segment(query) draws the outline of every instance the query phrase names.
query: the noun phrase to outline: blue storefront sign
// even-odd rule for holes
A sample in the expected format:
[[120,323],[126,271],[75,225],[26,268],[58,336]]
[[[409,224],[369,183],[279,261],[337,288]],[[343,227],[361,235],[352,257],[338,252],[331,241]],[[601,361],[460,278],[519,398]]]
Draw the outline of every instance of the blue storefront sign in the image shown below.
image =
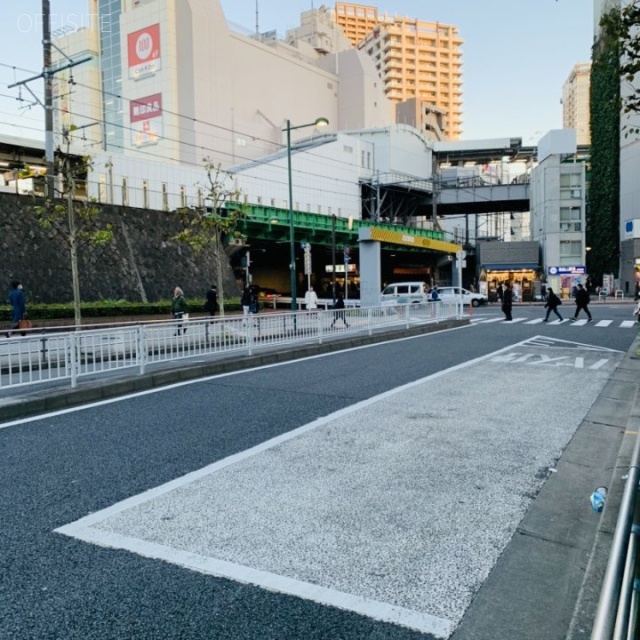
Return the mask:
[[586,267],[583,265],[578,265],[576,266],[551,266],[547,268],[548,275],[557,276],[586,275]]

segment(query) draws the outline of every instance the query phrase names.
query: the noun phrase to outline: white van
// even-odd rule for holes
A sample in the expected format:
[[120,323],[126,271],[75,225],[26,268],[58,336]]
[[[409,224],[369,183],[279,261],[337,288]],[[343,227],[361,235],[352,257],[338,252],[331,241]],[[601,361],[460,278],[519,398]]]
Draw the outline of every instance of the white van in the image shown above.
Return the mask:
[[420,303],[428,301],[427,289],[428,289],[426,282],[417,281],[415,282],[407,282],[391,283],[386,286],[382,292],[381,297],[381,304],[385,305],[398,304],[403,304]]

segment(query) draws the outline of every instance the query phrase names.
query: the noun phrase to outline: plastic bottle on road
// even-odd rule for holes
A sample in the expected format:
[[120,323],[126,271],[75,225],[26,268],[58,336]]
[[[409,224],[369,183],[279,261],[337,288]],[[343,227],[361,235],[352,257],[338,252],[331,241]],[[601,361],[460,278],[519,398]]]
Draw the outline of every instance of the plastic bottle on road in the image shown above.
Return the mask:
[[603,511],[608,491],[606,487],[598,487],[592,494],[590,499],[593,510],[597,512],[601,512]]

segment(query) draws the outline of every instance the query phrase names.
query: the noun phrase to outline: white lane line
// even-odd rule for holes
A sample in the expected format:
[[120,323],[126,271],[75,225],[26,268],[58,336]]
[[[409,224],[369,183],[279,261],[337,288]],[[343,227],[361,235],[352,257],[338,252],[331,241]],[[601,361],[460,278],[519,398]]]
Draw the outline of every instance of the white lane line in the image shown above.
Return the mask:
[[[325,587],[231,562],[194,553],[110,532],[101,532],[101,540],[99,542],[93,532],[86,537],[75,533],[74,537],[106,547],[124,549],[148,558],[159,559],[202,573],[231,579],[240,583],[254,585],[272,591],[294,595],[317,603],[355,612],[373,619],[403,626],[444,639],[449,637],[456,625],[453,621],[440,617]],[[59,529],[58,533],[67,533]]]
[[613,321],[611,320],[602,320],[598,322],[597,322],[595,326],[598,327],[607,327],[612,324]]
[[530,325],[534,325],[542,323],[545,320],[542,318],[536,318],[536,319],[525,322],[525,324]]
[[621,328],[630,328],[636,325],[636,321],[622,321],[620,325]]
[[580,319],[571,323],[574,326],[583,326],[588,323],[586,319]]

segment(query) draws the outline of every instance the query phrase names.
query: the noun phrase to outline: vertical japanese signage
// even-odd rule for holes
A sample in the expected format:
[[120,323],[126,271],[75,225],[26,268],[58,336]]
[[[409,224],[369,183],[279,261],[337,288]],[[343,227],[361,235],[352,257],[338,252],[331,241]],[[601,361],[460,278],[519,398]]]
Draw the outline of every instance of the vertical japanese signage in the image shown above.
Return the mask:
[[162,134],[162,94],[158,93],[150,96],[130,101],[130,116],[132,143],[134,146],[139,147],[157,143]]
[[161,69],[160,24],[155,24],[143,29],[128,34],[128,57],[129,79],[137,80],[148,75],[152,75]]

